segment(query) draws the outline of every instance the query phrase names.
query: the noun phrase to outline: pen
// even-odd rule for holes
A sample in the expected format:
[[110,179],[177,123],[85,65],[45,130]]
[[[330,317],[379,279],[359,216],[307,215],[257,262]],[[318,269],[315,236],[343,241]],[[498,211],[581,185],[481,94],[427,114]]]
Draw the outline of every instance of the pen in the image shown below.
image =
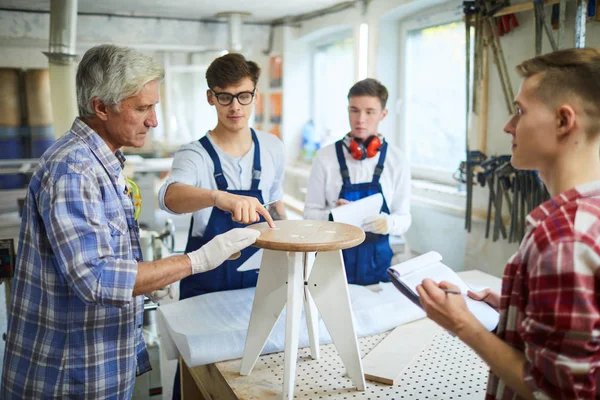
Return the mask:
[[275,200],[262,204],[263,207],[266,207],[274,203],[280,201],[278,200]]
[[463,294],[460,291],[447,289],[441,289],[447,294]]

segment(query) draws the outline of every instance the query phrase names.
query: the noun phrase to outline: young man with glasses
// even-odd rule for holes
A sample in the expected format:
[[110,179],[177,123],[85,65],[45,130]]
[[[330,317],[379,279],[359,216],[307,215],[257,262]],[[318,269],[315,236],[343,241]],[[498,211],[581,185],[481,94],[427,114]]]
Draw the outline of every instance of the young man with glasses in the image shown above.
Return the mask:
[[[257,85],[261,70],[257,64],[247,60],[241,54],[230,53],[214,60],[207,70],[207,102],[215,107],[218,118],[218,124],[198,140],[184,146],[175,154],[171,173],[159,193],[159,204],[163,210],[173,213],[193,213],[186,250],[199,248],[217,235],[240,226],[266,220],[273,226],[273,219],[280,219],[286,215],[282,200],[283,191],[284,149],[282,142],[275,136],[249,128],[249,119],[253,110],[253,102],[257,94]],[[254,269],[241,272],[237,270],[259,249],[249,248],[244,250],[239,258],[227,261],[213,273],[199,274],[195,279],[183,279],[180,284],[180,299],[212,292],[256,286],[258,272]],[[261,204],[277,201],[270,205],[268,211]],[[256,254],[251,263],[258,262]]]
[[[247,60],[240,54],[230,53],[214,60],[206,71],[208,103],[216,108],[218,124],[198,140],[183,146],[175,155],[170,175],[159,191],[159,205],[163,210],[173,213],[193,213],[186,250],[199,248],[216,236],[242,225],[266,220],[272,227],[274,219],[285,218],[283,198],[284,145],[275,135],[254,130],[248,126],[254,99],[257,95],[257,85],[261,70],[257,64]],[[258,274],[256,269],[250,269],[248,264],[259,265],[258,248],[250,247],[243,250],[238,258],[226,260],[214,273],[202,273],[191,279],[182,279],[180,283],[180,300],[211,292],[238,289],[256,286]],[[173,399],[181,398],[179,368],[176,373],[173,391]],[[275,201],[266,211],[262,204]]]

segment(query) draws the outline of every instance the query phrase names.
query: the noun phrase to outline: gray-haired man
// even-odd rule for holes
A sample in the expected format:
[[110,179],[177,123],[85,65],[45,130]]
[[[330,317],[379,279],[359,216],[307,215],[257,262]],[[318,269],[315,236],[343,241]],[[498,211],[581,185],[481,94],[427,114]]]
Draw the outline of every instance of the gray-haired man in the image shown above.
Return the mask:
[[150,128],[157,126],[155,107],[159,100],[158,86],[164,75],[164,70],[150,58],[131,49],[110,45],[101,45],[86,51],[77,71],[77,94],[79,114],[69,131],[44,153],[31,179],[24,208],[10,310],[0,399],[73,398],[131,398],[135,376],[151,369],[142,333],[143,293],[149,293],[194,273],[205,272],[221,264],[231,255],[253,243],[258,235],[255,230],[235,229],[217,237],[195,252],[154,262],[142,262],[135,212],[122,171],[124,157],[119,149],[124,146],[141,147]]

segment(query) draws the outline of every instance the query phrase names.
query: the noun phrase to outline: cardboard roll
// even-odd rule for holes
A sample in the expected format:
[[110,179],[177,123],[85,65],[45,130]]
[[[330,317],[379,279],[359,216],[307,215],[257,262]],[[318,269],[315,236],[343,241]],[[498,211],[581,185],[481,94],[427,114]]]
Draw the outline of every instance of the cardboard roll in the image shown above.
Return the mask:
[[52,109],[50,91],[50,84],[49,71],[46,69],[38,69],[34,70],[27,70],[25,78],[25,82],[27,109],[27,124],[31,126],[51,126],[53,123]]
[[0,126],[11,127],[18,127],[21,123],[21,115],[19,89],[19,75],[16,69],[0,69]]

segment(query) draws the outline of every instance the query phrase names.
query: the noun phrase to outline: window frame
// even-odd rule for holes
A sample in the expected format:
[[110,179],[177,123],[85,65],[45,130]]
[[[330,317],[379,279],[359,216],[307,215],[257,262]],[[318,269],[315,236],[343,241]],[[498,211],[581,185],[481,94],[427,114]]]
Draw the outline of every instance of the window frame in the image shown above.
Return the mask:
[[[439,7],[425,9],[400,21],[399,22],[399,47],[398,90],[400,102],[398,117],[398,140],[401,148],[410,160],[409,147],[409,138],[405,128],[406,102],[404,101],[406,97],[406,88],[404,84],[407,78],[406,75],[407,71],[406,64],[407,60],[406,47],[409,32],[416,30],[421,30],[447,24],[464,22],[462,19],[462,9],[458,7],[439,9]],[[454,173],[459,166],[458,164],[454,170],[420,164],[416,164],[410,161],[412,180],[423,180],[439,184],[457,187],[458,183],[453,177]]]

